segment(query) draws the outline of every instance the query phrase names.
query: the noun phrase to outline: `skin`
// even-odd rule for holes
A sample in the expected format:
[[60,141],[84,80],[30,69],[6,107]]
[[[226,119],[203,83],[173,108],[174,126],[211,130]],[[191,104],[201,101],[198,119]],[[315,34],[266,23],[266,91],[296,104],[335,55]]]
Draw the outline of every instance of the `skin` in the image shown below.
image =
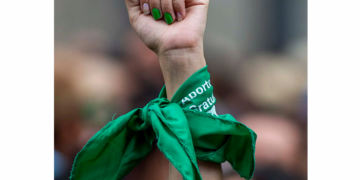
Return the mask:
[[[203,38],[206,26],[207,15],[209,0],[125,0],[129,16],[130,23],[140,38],[148,48],[155,52],[158,56],[165,83],[167,90],[167,96],[169,101],[182,83],[194,73],[206,65],[203,50]],[[222,173],[220,164],[198,160],[198,165],[202,176],[204,180],[218,180],[222,179]],[[148,172],[144,177],[148,179],[163,166],[164,163],[154,166],[154,160],[164,161],[164,157],[159,153],[151,153],[141,165],[144,170],[142,172]],[[166,160],[169,167],[168,179],[173,180],[182,180],[182,175]],[[150,11],[154,8],[159,8],[161,15],[161,19],[155,20]],[[170,13],[174,22],[171,24],[167,24],[164,19],[164,13]],[[150,12],[146,9],[144,3],[148,4]],[[176,15],[181,13],[181,17]]]

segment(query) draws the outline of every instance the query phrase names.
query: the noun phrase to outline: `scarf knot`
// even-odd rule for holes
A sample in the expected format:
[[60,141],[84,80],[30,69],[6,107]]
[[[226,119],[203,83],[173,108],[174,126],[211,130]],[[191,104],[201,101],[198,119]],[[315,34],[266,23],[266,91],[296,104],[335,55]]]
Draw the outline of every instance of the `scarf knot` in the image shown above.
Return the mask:
[[155,111],[160,109],[161,108],[166,107],[169,103],[170,105],[170,101],[165,98],[156,98],[148,103],[145,107],[141,108],[140,114],[140,118],[146,123],[149,123],[150,119],[150,111]]
[[253,175],[255,167],[255,150],[256,134],[250,129],[236,120],[235,118],[228,114],[222,115],[214,115],[216,101],[213,97],[212,87],[209,80],[210,76],[205,66],[189,78],[179,89],[170,102],[166,97],[166,91],[165,86],[162,90],[159,97],[149,102],[145,107],[132,110],[128,113],[121,116],[114,120],[110,121],[107,125],[94,135],[76,157],[71,174],[70,180],[87,180],[98,179],[105,180],[122,179],[133,169],[137,166],[142,159],[151,151],[153,142],[157,139],[157,145],[159,149],[181,174],[184,180],[202,180],[197,163],[197,159],[219,163],[227,161],[231,164],[234,170],[238,172],[240,176],[250,180]]

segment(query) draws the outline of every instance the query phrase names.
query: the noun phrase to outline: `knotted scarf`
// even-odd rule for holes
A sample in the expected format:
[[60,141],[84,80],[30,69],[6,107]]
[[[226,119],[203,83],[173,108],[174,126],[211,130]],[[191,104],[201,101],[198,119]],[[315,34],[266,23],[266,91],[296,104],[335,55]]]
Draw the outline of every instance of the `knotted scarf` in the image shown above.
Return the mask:
[[111,121],[92,137],[76,157],[73,166],[70,179],[75,180],[110,180],[121,179],[129,173],[151,150],[153,142],[157,139],[157,145],[160,150],[181,174],[184,180],[202,180],[199,170],[196,159],[220,163],[227,161],[231,164],[234,170],[242,177],[246,179],[251,179],[253,175],[255,167],[255,150],[256,134],[250,129],[228,114],[222,115],[217,115],[215,109],[216,98],[213,95],[213,88],[210,82],[210,75],[207,70],[207,66],[195,73],[182,84],[170,101],[166,97],[166,87],[163,88],[158,98],[151,101],[143,108],[139,108],[132,111]]

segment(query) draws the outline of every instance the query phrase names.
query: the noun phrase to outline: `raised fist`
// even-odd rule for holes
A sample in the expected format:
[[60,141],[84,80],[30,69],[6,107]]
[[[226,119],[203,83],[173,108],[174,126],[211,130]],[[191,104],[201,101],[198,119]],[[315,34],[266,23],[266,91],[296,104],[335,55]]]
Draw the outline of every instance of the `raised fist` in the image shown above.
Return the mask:
[[175,50],[182,50],[186,49],[192,52],[197,52],[202,53],[203,49],[203,36],[205,31],[209,1],[210,0],[125,0],[129,15],[130,22],[132,26],[144,43],[159,56],[164,54],[168,55]]

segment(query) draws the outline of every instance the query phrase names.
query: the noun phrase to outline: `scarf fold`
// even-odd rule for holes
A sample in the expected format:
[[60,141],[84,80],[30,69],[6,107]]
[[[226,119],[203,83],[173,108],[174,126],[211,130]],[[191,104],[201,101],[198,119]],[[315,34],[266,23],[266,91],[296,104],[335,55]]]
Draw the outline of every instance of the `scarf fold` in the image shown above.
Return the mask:
[[227,161],[231,164],[234,170],[242,177],[246,179],[251,179],[255,168],[255,158],[254,154],[255,150],[256,134],[250,129],[238,121],[230,115],[217,115],[215,111],[215,106],[216,100],[212,94],[212,87],[210,83],[210,75],[207,71],[207,67],[204,67],[189,78],[178,90],[171,101],[166,99],[166,88],[164,87],[159,97],[151,101],[143,108],[136,109],[110,122],[92,137],[82,150],[78,154],[75,159],[70,179],[74,180],[83,179],[110,180],[121,179],[127,175],[152,149],[152,144],[157,138],[157,145],[160,150],[181,174],[185,180],[202,180],[199,170],[196,159],[220,163]]

